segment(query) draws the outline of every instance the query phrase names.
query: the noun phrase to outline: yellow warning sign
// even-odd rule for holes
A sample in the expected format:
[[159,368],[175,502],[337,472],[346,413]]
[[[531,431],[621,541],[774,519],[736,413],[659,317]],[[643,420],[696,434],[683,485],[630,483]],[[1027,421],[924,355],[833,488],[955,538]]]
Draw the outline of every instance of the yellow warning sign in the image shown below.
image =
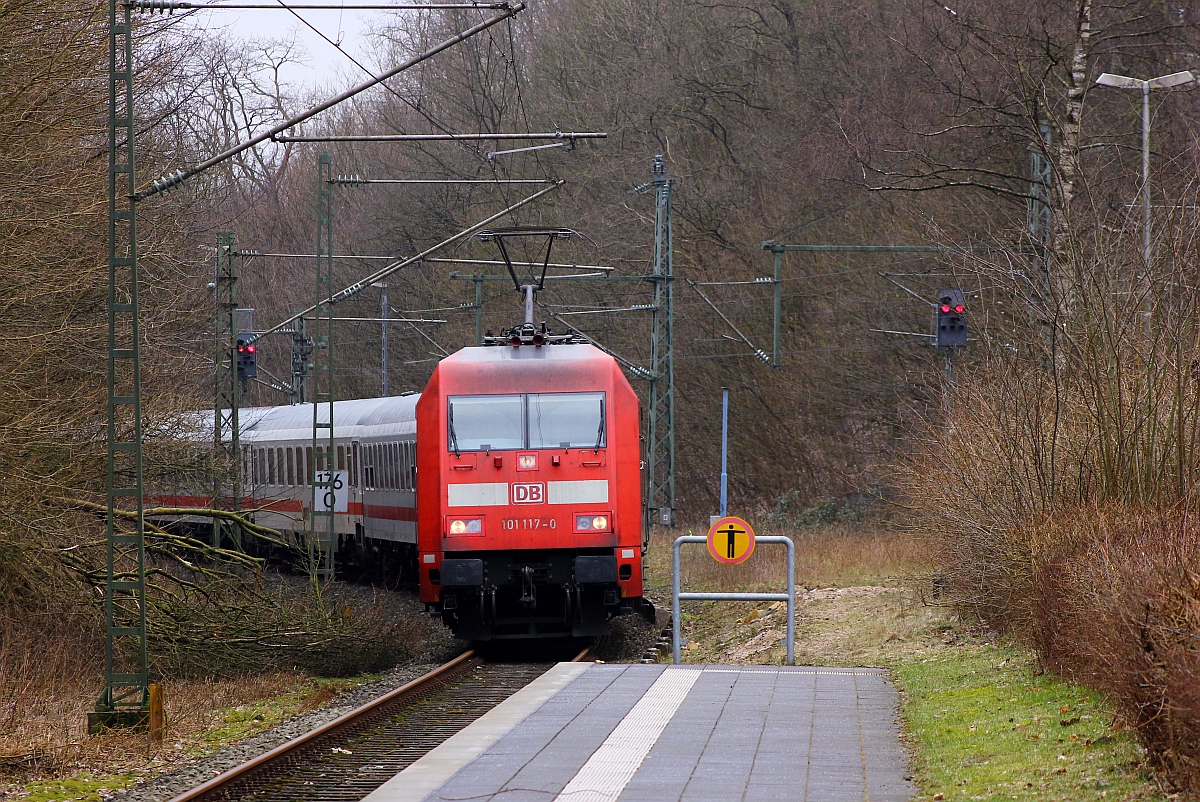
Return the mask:
[[732,565],[742,563],[750,557],[755,547],[755,537],[752,527],[745,521],[737,517],[727,516],[716,521],[710,528],[707,535],[707,545],[710,555],[719,562]]

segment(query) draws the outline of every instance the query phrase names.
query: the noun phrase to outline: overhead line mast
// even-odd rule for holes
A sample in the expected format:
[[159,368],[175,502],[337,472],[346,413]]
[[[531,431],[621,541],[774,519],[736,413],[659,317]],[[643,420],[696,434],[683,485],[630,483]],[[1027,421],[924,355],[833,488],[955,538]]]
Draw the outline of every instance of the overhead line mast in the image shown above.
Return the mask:
[[[231,499],[231,509],[237,511],[241,497],[239,430],[239,408],[242,402],[242,384],[238,378],[236,281],[237,277],[237,253],[235,235],[231,232],[221,232],[218,236],[216,259],[216,273],[214,282],[216,346],[214,355],[215,375],[214,442],[216,451],[214,462],[214,485],[213,508],[219,508],[227,488]],[[223,525],[220,517],[213,516],[211,542],[214,548],[221,546]],[[228,489],[224,481],[222,477],[228,477]]]
[[[146,632],[143,468],[135,181],[135,128],[133,82],[132,28],[130,6],[108,0],[109,67],[108,72],[108,300],[106,470],[105,684],[94,711],[88,715],[89,732],[100,732],[104,727],[138,725],[150,719],[150,695]],[[128,511],[121,504],[133,504],[132,532],[117,525],[117,514]]]
[[[524,2],[471,4],[471,8],[495,8],[501,12],[441,42],[393,68],[192,167],[162,177],[138,192],[135,168],[136,134],[133,79],[134,75],[132,11],[168,11],[201,7],[177,0],[108,0],[107,26],[109,51],[108,76],[108,247],[106,457],[105,681],[94,711],[88,713],[88,732],[100,732],[103,728],[150,724],[152,737],[161,734],[161,693],[149,681],[146,623],[145,539],[139,317],[136,217],[137,204],[223,162],[465,40],[526,9]],[[132,532],[117,524],[117,515],[132,513]],[[524,204],[562,183],[558,182],[518,205]]]
[[655,155],[653,163],[651,181],[636,188],[631,192],[639,194],[651,191],[655,193],[655,231],[652,280],[654,287],[648,419],[645,524],[646,538],[651,522],[673,527],[675,505],[675,456],[673,342],[673,252],[671,211],[672,189],[675,180],[666,173],[663,156]]
[[[337,467],[334,462],[334,383],[332,287],[333,283],[333,247],[332,188],[328,179],[332,176],[332,155],[328,152],[320,152],[318,160],[318,191],[317,195],[318,233],[316,269],[316,301],[313,318],[313,416],[311,480],[311,527],[308,542],[309,566],[313,578],[332,579],[335,571],[334,556],[336,549],[335,519]],[[322,404],[326,405],[326,416],[323,422],[320,413]]]

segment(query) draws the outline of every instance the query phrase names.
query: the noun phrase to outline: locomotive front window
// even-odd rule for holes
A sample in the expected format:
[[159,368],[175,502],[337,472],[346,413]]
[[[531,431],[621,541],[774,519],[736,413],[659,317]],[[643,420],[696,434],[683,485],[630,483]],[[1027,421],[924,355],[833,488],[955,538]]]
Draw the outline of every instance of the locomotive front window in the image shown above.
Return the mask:
[[487,396],[458,396],[449,398],[447,447],[452,451],[477,451],[519,449],[524,447],[525,439],[524,400],[522,395],[491,395]]
[[456,396],[449,399],[447,429],[447,448],[451,452],[529,449],[596,448],[606,446],[605,394],[601,392],[479,396]]
[[529,449],[576,448],[597,448],[605,446],[605,430],[604,392],[588,393],[528,394]]

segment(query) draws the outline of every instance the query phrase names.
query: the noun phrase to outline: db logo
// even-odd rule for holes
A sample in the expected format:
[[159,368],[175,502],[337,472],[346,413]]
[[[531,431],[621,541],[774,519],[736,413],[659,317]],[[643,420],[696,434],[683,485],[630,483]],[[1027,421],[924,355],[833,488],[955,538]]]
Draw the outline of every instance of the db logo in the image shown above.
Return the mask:
[[516,504],[543,503],[545,499],[545,487],[544,483],[514,483],[512,486],[512,502]]

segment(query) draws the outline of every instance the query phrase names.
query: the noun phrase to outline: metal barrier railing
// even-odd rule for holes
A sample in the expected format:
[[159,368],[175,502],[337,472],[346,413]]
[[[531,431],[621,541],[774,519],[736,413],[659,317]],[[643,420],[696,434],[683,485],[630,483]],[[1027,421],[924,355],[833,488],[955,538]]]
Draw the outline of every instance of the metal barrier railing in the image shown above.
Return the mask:
[[790,538],[782,536],[763,536],[755,538],[755,544],[785,544],[787,554],[787,593],[709,592],[681,592],[681,546],[689,543],[702,544],[707,543],[707,538],[699,536],[680,536],[674,542],[673,551],[672,600],[672,630],[673,664],[681,664],[681,601],[701,600],[714,601],[787,601],[786,665],[794,665],[795,607],[795,569],[794,544]]

